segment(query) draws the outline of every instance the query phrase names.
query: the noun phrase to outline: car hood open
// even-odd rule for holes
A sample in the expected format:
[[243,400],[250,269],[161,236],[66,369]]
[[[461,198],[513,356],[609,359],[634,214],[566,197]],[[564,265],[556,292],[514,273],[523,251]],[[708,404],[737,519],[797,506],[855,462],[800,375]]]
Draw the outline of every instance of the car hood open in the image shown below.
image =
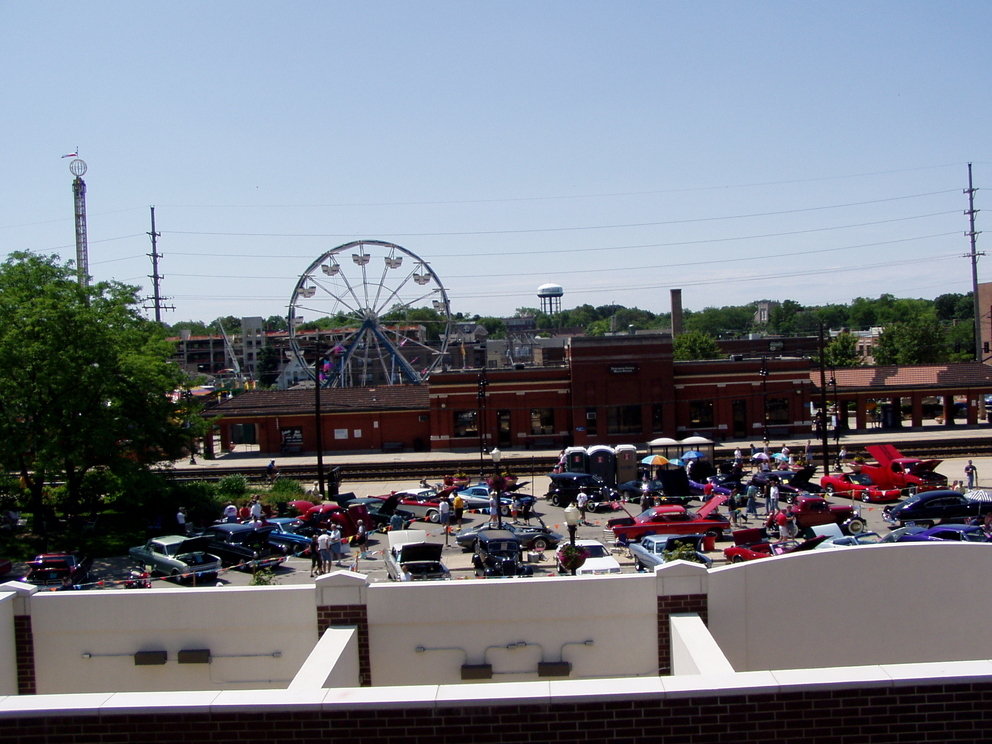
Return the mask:
[[443,545],[438,543],[406,543],[399,547],[399,551],[398,560],[401,564],[411,562],[440,562],[443,552]]

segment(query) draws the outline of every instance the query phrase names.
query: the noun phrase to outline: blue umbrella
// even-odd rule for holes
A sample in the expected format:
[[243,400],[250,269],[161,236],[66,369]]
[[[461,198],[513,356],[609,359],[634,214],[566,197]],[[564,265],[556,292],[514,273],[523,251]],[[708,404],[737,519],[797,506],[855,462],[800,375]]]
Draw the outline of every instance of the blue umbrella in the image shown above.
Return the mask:
[[685,462],[682,460],[678,458],[672,458],[674,459],[670,459],[668,464],[676,466],[684,466]]
[[692,459],[703,459],[707,456],[703,452],[696,450],[690,450],[683,453],[681,457],[683,460]]

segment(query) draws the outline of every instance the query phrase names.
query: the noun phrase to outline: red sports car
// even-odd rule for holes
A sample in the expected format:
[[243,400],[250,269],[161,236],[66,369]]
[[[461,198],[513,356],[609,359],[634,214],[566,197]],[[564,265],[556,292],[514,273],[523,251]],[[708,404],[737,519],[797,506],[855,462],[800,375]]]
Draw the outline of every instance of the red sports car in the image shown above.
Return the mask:
[[899,499],[901,494],[900,489],[884,489],[874,484],[868,475],[861,473],[837,473],[825,475],[821,478],[820,483],[827,493],[834,494],[854,500],[861,500],[865,502],[880,502],[895,501]]
[[619,542],[633,542],[648,534],[710,534],[719,539],[730,526],[729,520],[717,512],[717,508],[727,500],[727,496],[717,496],[707,501],[697,512],[688,512],[683,506],[671,505],[659,506],[650,508],[633,518],[628,517],[609,520],[608,525]]
[[804,541],[789,539],[771,543],[767,542],[756,543],[749,545],[735,545],[724,549],[724,556],[728,562],[734,563],[810,550],[828,538],[824,534]]

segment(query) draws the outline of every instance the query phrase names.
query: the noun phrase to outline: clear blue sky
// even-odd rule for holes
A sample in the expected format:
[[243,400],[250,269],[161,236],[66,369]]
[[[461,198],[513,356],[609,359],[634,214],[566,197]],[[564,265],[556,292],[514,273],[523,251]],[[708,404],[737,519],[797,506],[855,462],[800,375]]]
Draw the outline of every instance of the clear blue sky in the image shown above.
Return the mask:
[[[498,315],[537,304],[536,286],[549,281],[565,286],[564,307],[618,303],[667,312],[670,287],[681,287],[687,309],[779,298],[812,305],[886,293],[917,298],[971,290],[965,195],[968,162],[973,162],[976,187],[992,184],[989,2],[704,2],[541,0],[490,2],[166,2],[18,3],[0,2],[5,182],[0,201],[0,248],[74,257],[71,180],[63,155],[77,149],[87,163],[90,272],[97,280],[118,279],[150,290],[149,206],[155,204],[164,294],[177,309],[162,316],[168,322],[230,315],[284,315],[297,278],[319,254],[351,239],[392,240],[430,262],[449,291],[453,311]],[[977,206],[987,205],[989,190],[978,191]],[[984,258],[978,279],[992,279]]]

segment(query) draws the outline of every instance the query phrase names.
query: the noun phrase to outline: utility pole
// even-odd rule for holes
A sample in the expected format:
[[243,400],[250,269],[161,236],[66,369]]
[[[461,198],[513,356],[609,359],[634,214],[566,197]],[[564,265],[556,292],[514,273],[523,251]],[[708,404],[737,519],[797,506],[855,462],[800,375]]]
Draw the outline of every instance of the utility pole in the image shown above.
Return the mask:
[[828,449],[827,414],[827,402],[825,366],[825,349],[824,326],[821,320],[819,324],[818,342],[820,375],[820,423],[821,445],[823,461],[823,474],[827,476],[830,472],[830,462]]
[[974,337],[975,343],[975,359],[980,363],[983,359],[983,349],[981,337],[981,311],[979,301],[977,264],[978,256],[986,254],[977,252],[977,238],[978,232],[975,225],[975,218],[977,211],[974,206],[974,195],[977,190],[973,187],[972,172],[972,164],[968,162],[968,188],[964,193],[968,194],[969,208],[965,213],[969,218],[969,230],[967,234],[970,240],[970,251],[969,255],[971,262],[972,284],[975,327]]
[[155,224],[155,207],[150,205],[151,225],[151,231],[147,234],[151,237],[152,251],[149,255],[152,259],[153,274],[149,276],[153,283],[153,304],[151,308],[146,306],[145,309],[154,309],[156,323],[161,323],[161,311],[164,309],[175,310],[175,306],[163,306],[160,291],[160,281],[165,278],[160,276],[158,270],[158,260],[161,256],[157,251],[157,238],[161,235],[156,231]]

